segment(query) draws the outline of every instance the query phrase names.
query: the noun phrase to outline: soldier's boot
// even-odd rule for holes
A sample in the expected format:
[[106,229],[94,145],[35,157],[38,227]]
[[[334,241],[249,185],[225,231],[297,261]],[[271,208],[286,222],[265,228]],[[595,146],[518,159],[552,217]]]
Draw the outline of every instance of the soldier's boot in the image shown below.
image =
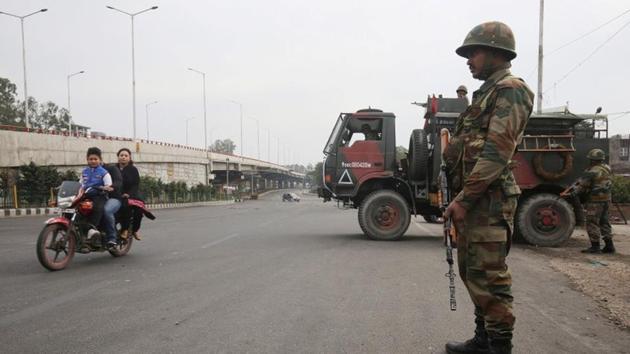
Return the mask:
[[597,253],[601,253],[602,251],[600,248],[600,243],[598,242],[591,242],[591,247],[583,250],[580,252],[585,253],[590,253],[594,254]]
[[483,319],[474,321],[476,322],[475,334],[474,337],[464,342],[448,342],[446,345],[446,354],[490,354],[489,345],[487,332],[484,324]]
[[489,338],[489,349],[488,353],[493,354],[512,354],[512,346],[511,339],[507,338]]
[[613,241],[612,239],[604,239],[605,245],[601,251],[603,253],[611,253],[611,254],[616,252]]

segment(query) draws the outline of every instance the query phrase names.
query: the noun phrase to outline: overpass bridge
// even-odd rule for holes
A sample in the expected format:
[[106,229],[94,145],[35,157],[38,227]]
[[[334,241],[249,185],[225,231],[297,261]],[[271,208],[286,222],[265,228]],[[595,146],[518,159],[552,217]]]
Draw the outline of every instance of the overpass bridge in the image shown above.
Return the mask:
[[149,176],[160,179],[164,182],[182,181],[190,185],[214,183],[231,185],[245,181],[255,190],[263,188],[293,188],[302,185],[305,175],[274,163],[237,155],[220,153],[183,145],[152,141],[115,137],[90,137],[82,135],[71,135],[66,132],[33,130],[27,130],[23,128],[0,126],[0,168],[15,169],[20,166],[32,162],[38,165],[54,166],[62,171],[70,169],[80,171],[86,164],[86,152],[89,147],[96,146],[103,150],[103,162],[112,163],[117,161],[116,152],[123,147],[132,151],[132,158],[141,175]]

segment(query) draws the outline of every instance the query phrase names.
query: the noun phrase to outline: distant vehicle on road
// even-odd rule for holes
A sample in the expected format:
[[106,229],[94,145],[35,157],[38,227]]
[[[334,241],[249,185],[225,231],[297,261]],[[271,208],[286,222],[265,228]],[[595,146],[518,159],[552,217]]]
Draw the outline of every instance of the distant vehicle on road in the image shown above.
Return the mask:
[[282,197],[282,201],[285,202],[285,201],[292,202],[290,201],[300,202],[300,198],[297,194],[293,193],[284,193]]

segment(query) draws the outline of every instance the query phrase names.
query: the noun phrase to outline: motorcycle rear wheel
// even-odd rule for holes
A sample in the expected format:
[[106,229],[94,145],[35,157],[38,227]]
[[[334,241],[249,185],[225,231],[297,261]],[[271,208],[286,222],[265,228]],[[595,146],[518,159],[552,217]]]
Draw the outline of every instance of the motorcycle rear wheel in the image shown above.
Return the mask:
[[53,224],[45,226],[38,237],[37,246],[37,256],[40,263],[43,267],[51,271],[56,271],[64,269],[71,261],[75,253],[76,247],[76,241],[65,226],[61,224]]
[[133,241],[133,237],[130,233],[126,240],[119,237],[119,242],[116,247],[109,249],[108,250],[110,254],[114,257],[120,257],[125,255],[130,251]]

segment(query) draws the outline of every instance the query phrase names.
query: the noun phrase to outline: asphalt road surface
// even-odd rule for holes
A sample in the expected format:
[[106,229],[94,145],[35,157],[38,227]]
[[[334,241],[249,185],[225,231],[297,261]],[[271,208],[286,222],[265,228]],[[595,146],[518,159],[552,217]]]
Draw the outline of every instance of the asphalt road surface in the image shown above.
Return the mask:
[[[156,211],[157,220],[143,223],[143,241],[135,243],[129,255],[114,260],[108,253],[77,254],[67,270],[50,273],[40,266],[35,255],[35,241],[45,218],[31,217],[0,220],[0,353],[85,353],[90,352],[129,353],[443,353],[446,340],[469,338],[473,333],[472,306],[461,283],[457,278],[458,311],[450,312],[448,302],[448,283],[439,226],[414,220],[404,240],[397,242],[378,242],[365,239],[357,224],[356,210],[342,210],[306,194],[300,203],[283,203],[279,193],[271,193],[260,200],[219,207],[202,207]],[[516,246],[507,259],[513,272],[516,319],[515,353],[630,353],[630,334],[611,325],[595,302],[573,289],[565,277],[552,271],[545,257]]]

